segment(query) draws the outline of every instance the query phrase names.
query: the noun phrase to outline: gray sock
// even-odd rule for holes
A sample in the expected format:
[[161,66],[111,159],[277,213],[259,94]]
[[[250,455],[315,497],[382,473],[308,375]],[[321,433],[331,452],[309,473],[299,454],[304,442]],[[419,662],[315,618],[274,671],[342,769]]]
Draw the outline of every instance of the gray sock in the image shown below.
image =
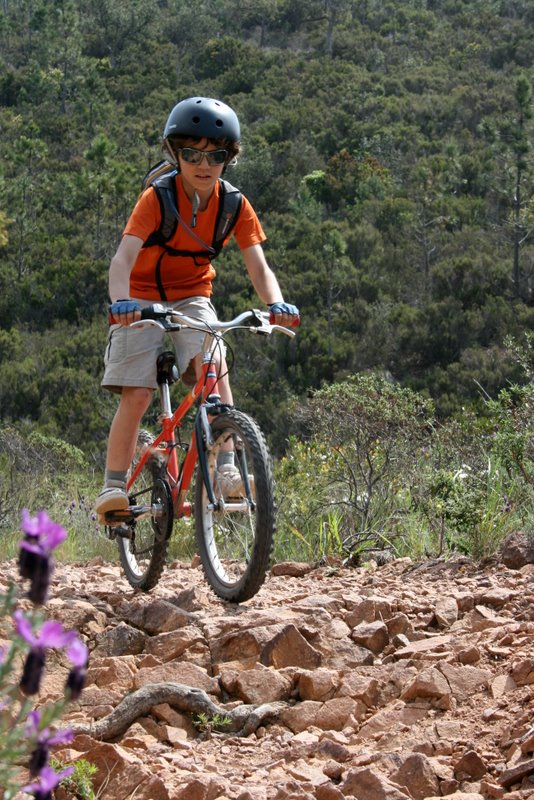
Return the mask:
[[127,480],[127,471],[118,471],[106,470],[105,475],[105,488],[118,488],[125,489]]
[[233,466],[235,462],[234,459],[234,451],[224,451],[219,453],[217,457],[217,466],[219,467],[228,465]]

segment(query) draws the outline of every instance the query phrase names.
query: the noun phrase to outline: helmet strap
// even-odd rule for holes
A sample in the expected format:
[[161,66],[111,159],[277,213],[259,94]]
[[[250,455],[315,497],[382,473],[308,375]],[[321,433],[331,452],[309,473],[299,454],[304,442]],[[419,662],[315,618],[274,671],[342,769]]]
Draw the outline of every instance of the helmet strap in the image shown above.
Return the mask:
[[179,174],[180,171],[179,160],[168,140],[164,140],[163,144],[163,148],[169,158],[168,159],[173,165],[176,169]]

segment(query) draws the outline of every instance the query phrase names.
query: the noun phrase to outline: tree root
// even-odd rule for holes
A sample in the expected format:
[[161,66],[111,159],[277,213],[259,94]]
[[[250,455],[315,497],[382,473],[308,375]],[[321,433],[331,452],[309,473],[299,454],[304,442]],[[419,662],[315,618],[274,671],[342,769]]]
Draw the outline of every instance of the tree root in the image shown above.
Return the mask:
[[228,710],[223,706],[216,705],[204,690],[177,683],[167,682],[147,685],[126,696],[109,715],[92,723],[79,723],[68,725],[75,734],[86,734],[97,740],[109,741],[122,735],[136,719],[149,713],[155,705],[166,703],[177,710],[194,714],[203,714],[210,718],[217,716],[223,717],[229,720],[229,724],[225,726],[224,731],[233,733],[238,736],[247,736],[254,732],[265,722],[276,718],[287,705],[283,702],[266,703],[259,706],[251,705],[240,705]]

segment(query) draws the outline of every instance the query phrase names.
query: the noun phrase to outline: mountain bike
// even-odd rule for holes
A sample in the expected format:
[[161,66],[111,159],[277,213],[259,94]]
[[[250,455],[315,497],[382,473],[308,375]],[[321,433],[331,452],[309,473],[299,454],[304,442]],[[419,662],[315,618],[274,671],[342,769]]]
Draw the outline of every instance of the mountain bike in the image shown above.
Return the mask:
[[[166,351],[157,356],[157,378],[161,408],[159,419],[161,430],[155,435],[140,430],[136,452],[127,483],[128,509],[107,513],[105,520],[108,537],[117,541],[121,563],[126,577],[132,587],[147,591],[156,585],[164,570],[168,546],[175,519],[194,516],[196,541],[203,570],[208,583],[216,594],[227,601],[242,602],[252,597],[263,584],[270,562],[275,526],[275,509],[272,462],[264,436],[258,425],[249,415],[222,403],[217,391],[224,334],[240,329],[267,336],[276,331],[294,337],[294,331],[269,323],[269,314],[255,309],[244,312],[229,322],[206,322],[193,319],[159,304],[143,309],[140,321],[132,323],[132,327],[148,324],[157,326],[168,333],[186,328],[205,331],[201,375],[177,408],[172,410],[170,386],[179,379],[174,352]],[[233,449],[241,484],[231,497],[225,496],[217,467],[218,453]],[[183,421],[191,418],[193,406],[192,434],[185,442],[180,435]]]

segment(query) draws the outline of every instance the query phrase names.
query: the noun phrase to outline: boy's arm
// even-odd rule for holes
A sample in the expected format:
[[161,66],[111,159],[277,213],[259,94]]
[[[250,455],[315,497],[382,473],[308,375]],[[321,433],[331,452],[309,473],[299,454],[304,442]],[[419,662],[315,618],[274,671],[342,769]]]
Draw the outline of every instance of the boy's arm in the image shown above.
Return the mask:
[[283,302],[283,296],[275,275],[267,263],[263,249],[261,245],[257,244],[243,250],[242,253],[249,276],[256,292],[261,300],[268,305],[277,302]]
[[[242,253],[249,276],[256,292],[261,300],[269,306],[276,304],[277,308],[271,310],[273,323],[288,327],[298,324],[298,309],[285,303],[282,292],[275,275],[268,265],[261,245],[257,244],[243,250]],[[279,304],[283,308],[278,308]]]
[[130,299],[130,275],[137,256],[143,244],[143,239],[132,235],[125,235],[122,239],[118,248],[111,261],[108,280],[110,301],[116,306],[112,310],[114,320],[124,325],[130,324],[140,318],[140,310],[133,310],[133,303],[116,305],[117,301]]
[[130,235],[125,235],[122,239],[118,248],[111,261],[109,272],[109,295],[112,302],[122,299],[126,299],[130,298],[130,274],[138,254],[143,244],[143,240],[138,237]]

